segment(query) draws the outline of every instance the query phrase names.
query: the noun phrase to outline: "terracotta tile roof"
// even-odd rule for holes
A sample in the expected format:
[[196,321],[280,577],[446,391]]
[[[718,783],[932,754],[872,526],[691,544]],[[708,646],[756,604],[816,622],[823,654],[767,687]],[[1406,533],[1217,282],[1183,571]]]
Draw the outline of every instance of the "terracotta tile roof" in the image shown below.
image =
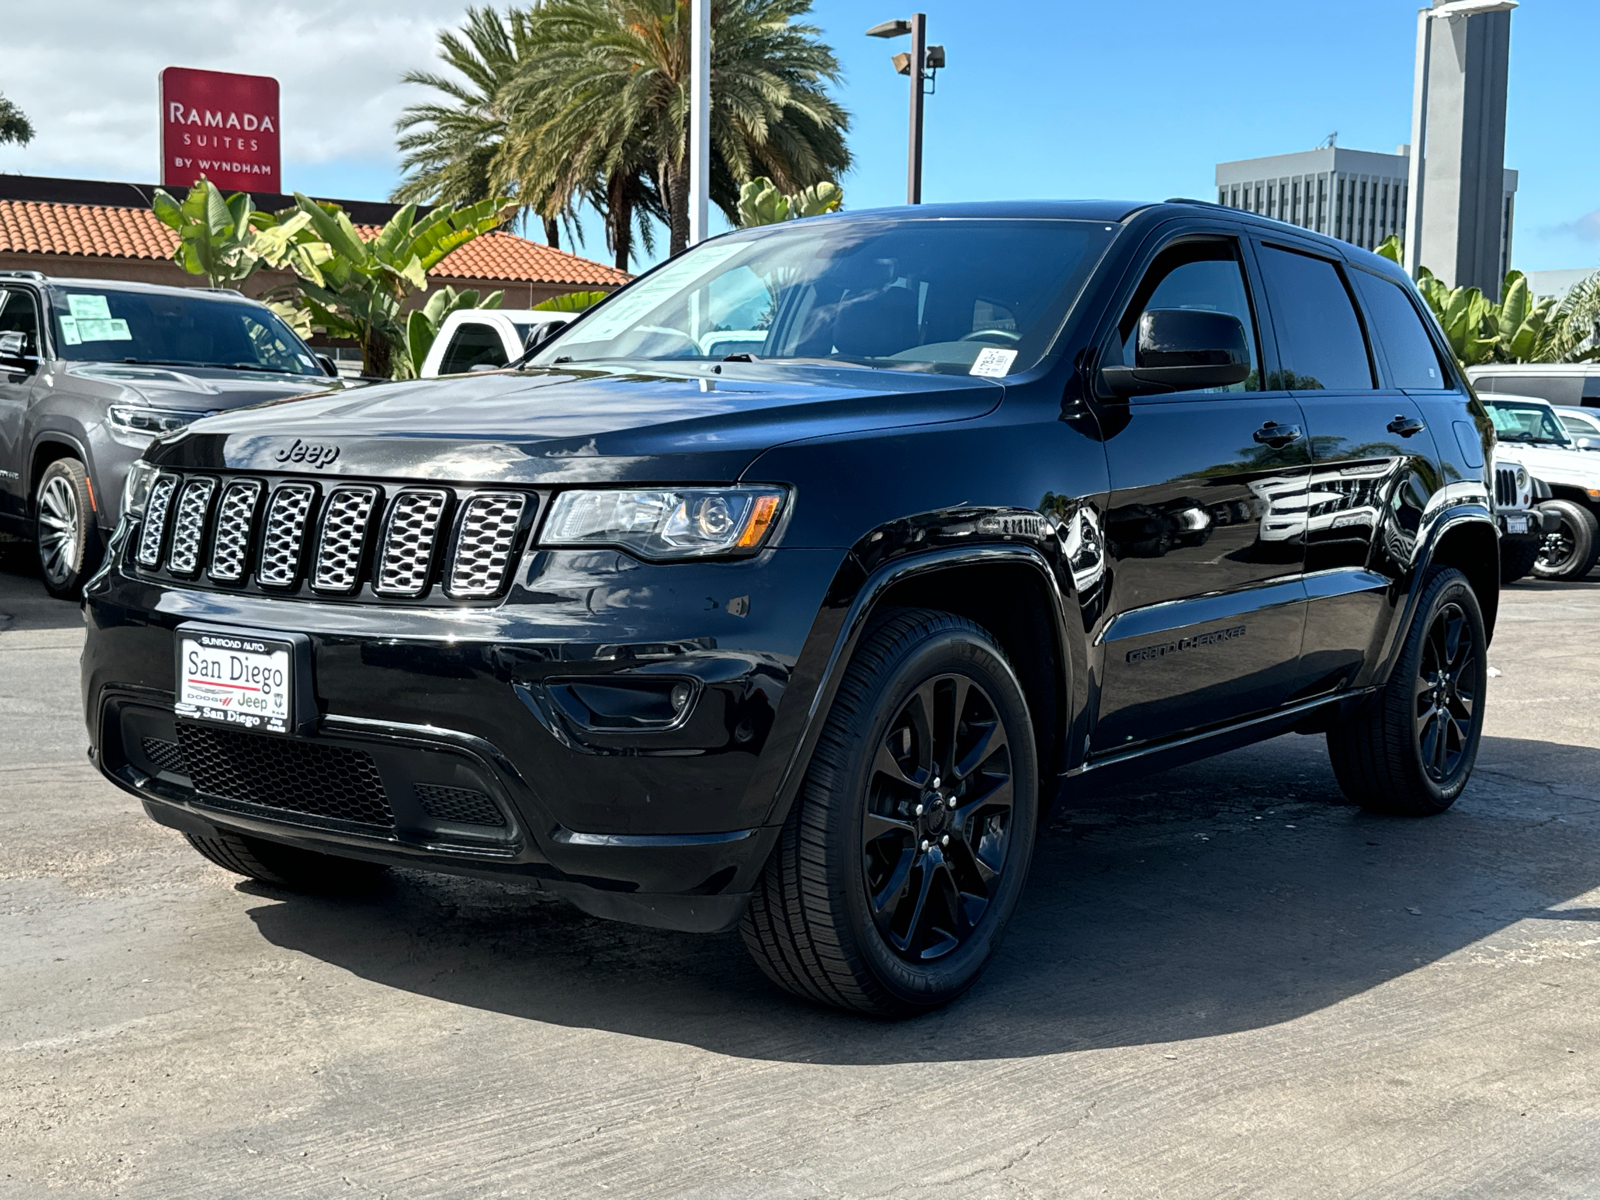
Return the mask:
[[[149,209],[7,200],[0,200],[0,252],[67,255],[160,260],[169,258],[176,245],[176,234],[161,223]],[[632,277],[616,269],[497,230],[459,248],[429,272],[432,276],[503,282],[546,283],[559,286],[620,286]],[[378,226],[358,226],[363,237],[376,236]]]

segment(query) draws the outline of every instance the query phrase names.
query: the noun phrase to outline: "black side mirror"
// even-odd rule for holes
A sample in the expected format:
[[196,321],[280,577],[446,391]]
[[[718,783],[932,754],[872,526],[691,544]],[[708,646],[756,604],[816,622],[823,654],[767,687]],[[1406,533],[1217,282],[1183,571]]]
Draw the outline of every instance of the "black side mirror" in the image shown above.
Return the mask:
[[1149,310],[1142,314],[1137,327],[1135,366],[1105,366],[1101,373],[1110,391],[1119,396],[1149,395],[1227,386],[1245,381],[1250,374],[1250,351],[1243,323],[1233,315],[1201,310]]
[[551,321],[530,327],[526,335],[523,348],[525,354],[534,351],[552,338],[568,325],[571,321]]
[[325,374],[331,377],[337,377],[338,373],[337,365],[331,357],[319,354],[315,356],[318,363],[323,370]]

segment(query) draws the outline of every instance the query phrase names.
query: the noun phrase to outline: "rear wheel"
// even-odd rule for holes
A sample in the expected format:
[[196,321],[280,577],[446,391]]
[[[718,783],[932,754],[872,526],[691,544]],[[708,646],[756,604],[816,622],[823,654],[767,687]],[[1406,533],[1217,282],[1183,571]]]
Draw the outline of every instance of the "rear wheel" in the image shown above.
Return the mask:
[[198,852],[218,866],[261,882],[298,891],[329,893],[347,893],[371,889],[382,877],[386,868],[378,864],[323,854],[243,835],[219,832],[213,836],[186,834],[187,839]]
[[56,598],[80,600],[83,585],[98,564],[100,546],[86,470],[76,459],[65,458],[51,463],[42,474],[35,494],[36,538],[40,568],[47,591]]
[[1037,824],[1037,765],[1026,699],[1014,672],[991,634],[964,618],[929,610],[907,610],[891,616],[865,637],[842,683],[802,788],[754,894],[741,930],[753,957],[774,982],[801,996],[876,1015],[906,1017],[944,1005],[975,983],[997,946],[1023,888]]
[[1345,795],[1370,811],[1409,816],[1433,815],[1449,809],[1465,787],[1474,764],[1482,733],[1484,696],[1487,684],[1486,633],[1478,601],[1465,575],[1453,568],[1434,568],[1424,580],[1415,618],[1389,682],[1371,704],[1328,732],[1328,747],[1335,774]]
[[1554,532],[1547,532],[1531,572],[1540,579],[1578,580],[1588,575],[1600,553],[1600,523],[1587,508],[1569,500],[1551,500],[1540,504],[1539,509],[1544,514],[1547,530],[1553,519],[1557,527]]

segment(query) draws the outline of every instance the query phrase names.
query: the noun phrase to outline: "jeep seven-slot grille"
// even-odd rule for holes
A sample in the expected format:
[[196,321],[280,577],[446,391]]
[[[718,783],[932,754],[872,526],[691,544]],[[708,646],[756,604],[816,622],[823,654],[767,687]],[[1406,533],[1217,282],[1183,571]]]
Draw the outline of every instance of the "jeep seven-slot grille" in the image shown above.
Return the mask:
[[273,483],[262,479],[162,473],[153,484],[135,544],[134,562],[146,570],[165,570],[186,580],[202,576],[214,583],[288,594],[375,599],[417,599],[439,594],[458,601],[489,601],[503,593],[538,506],[535,495],[514,490],[408,486],[391,490],[374,485],[291,479]]
[[1500,508],[1514,508],[1517,504],[1517,488],[1516,483],[1517,467],[1510,464],[1497,464],[1495,472],[1495,505]]

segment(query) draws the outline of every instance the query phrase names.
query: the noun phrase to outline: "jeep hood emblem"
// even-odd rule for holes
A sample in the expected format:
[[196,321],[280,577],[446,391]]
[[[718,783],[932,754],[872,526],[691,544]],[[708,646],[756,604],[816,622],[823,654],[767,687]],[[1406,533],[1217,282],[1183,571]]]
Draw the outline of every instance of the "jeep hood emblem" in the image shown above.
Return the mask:
[[291,445],[277,452],[275,460],[281,463],[303,463],[308,466],[319,469],[327,467],[337,460],[340,454],[340,449],[337,445],[308,443],[296,437]]

